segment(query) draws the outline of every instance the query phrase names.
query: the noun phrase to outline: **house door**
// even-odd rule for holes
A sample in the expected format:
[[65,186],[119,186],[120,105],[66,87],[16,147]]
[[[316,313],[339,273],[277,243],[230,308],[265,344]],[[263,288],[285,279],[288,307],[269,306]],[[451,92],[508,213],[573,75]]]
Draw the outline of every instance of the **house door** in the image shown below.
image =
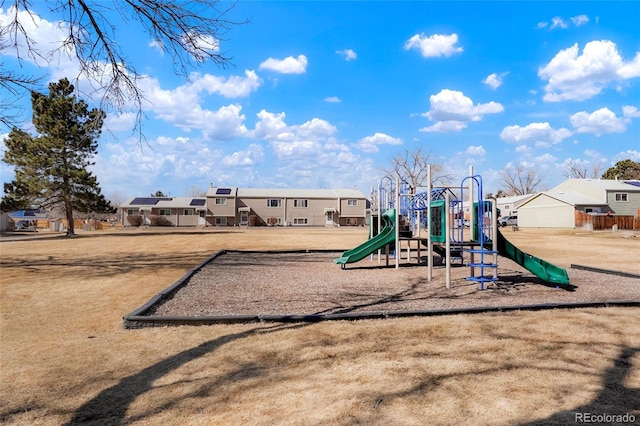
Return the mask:
[[246,211],[241,211],[240,214],[240,225],[247,225],[248,223],[248,212]]
[[198,223],[200,225],[205,225],[206,221],[205,215],[205,211],[201,211],[199,212]]
[[334,224],[334,212],[330,211],[329,211],[325,213],[326,217],[326,226],[333,226]]

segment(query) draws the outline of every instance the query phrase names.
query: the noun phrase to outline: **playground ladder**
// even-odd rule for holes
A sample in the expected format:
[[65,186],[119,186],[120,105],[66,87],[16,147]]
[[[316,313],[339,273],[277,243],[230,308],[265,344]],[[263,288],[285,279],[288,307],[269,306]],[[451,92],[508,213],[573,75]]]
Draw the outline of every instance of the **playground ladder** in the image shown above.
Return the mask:
[[465,280],[479,282],[480,284],[480,290],[484,290],[484,282],[493,282],[498,281],[498,278],[494,276],[487,276],[485,273],[485,269],[493,270],[499,266],[491,261],[485,261],[485,255],[493,256],[498,251],[490,250],[483,247],[477,249],[467,249],[466,252],[474,254],[479,254],[480,256],[479,262],[471,262],[466,265],[473,269],[478,268],[480,272],[479,275],[472,275]]

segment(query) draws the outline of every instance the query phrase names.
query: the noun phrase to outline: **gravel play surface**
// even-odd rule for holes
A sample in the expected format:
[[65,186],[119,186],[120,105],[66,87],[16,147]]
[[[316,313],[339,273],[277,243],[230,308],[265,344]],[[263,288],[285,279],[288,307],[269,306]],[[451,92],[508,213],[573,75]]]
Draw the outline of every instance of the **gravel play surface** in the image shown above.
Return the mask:
[[170,316],[265,315],[333,314],[374,312],[454,309],[478,307],[503,307],[549,303],[554,304],[592,302],[640,301],[640,279],[567,268],[571,285],[558,288],[542,281],[517,264],[506,258],[498,257],[498,282],[486,284],[482,292],[478,283],[465,280],[471,274],[468,266],[452,266],[452,288],[447,289],[445,283],[445,268],[441,266],[433,267],[433,281],[427,282],[427,266],[403,260],[399,269],[395,268],[394,259],[387,268],[384,258],[379,264],[377,258],[348,265],[345,271],[332,261],[342,253],[278,253],[228,252],[219,256],[200,270],[168,300],[155,308],[151,315]]

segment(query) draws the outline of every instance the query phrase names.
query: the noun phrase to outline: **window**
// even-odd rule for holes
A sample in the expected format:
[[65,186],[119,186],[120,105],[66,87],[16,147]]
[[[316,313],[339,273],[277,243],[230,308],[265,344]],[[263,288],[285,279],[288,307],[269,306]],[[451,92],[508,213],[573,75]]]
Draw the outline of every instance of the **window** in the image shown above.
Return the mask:
[[171,209],[160,209],[159,211],[159,215],[164,216],[169,216],[173,213],[171,213]]
[[293,225],[307,225],[308,223],[308,218],[294,218],[293,221]]
[[509,210],[510,208],[510,207],[508,204],[504,206],[505,211],[506,210]]
[[267,199],[267,207],[269,207],[276,208],[281,207],[282,200],[280,199]]
[[137,209],[128,209],[127,211],[127,215],[138,215],[139,213]]
[[225,217],[216,217],[215,220],[215,225],[219,226],[223,226],[227,225],[227,218]]
[[295,199],[294,202],[294,208],[307,208],[308,206],[308,200],[306,199]]
[[187,216],[191,216],[194,215],[194,210],[192,209],[184,209],[183,211],[183,215]]
[[615,201],[618,202],[628,202],[628,193],[615,193]]
[[358,206],[358,200],[356,199],[348,199],[347,201],[347,205],[350,206]]
[[227,205],[227,198],[215,198],[215,205],[220,205],[222,206]]

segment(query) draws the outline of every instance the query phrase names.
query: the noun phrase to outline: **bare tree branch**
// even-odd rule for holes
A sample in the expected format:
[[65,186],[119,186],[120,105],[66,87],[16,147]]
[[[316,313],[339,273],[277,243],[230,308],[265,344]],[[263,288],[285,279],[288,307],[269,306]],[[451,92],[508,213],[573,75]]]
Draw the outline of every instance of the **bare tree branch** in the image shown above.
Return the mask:
[[402,179],[406,179],[408,184],[414,189],[427,186],[427,165],[431,164],[432,178],[432,185],[445,184],[452,180],[452,175],[444,172],[444,166],[439,163],[434,163],[430,152],[426,153],[421,146],[412,151],[405,149],[403,153],[394,156],[391,162],[391,167],[388,169],[383,169],[383,172],[388,175],[396,176]]
[[509,166],[503,170],[500,177],[502,183],[507,187],[504,191],[507,195],[512,196],[531,194],[537,191],[542,181],[542,177],[539,176],[537,170],[532,168],[527,169],[522,166],[512,167],[514,166]]
[[568,178],[587,179],[595,179],[600,177],[603,165],[601,162],[597,164],[593,164],[589,166],[589,162],[583,162],[579,160],[570,159],[567,163],[563,175]]
[[[209,61],[223,68],[230,64],[231,57],[219,50],[220,42],[229,30],[248,21],[233,21],[227,17],[236,4],[214,0],[114,0],[108,3],[100,0],[41,0],[47,3],[52,11],[59,14],[62,29],[66,31],[66,38],[59,48],[45,55],[37,49],[34,41],[20,21],[19,11],[24,10],[35,21],[35,16],[30,0],[13,0],[8,8],[12,14],[12,19],[7,25],[0,27],[0,51],[11,48],[15,51],[19,62],[22,63],[21,48],[26,50],[30,57],[50,61],[57,52],[76,59],[79,65],[79,72],[75,80],[85,78],[91,83],[93,93],[84,94],[90,97],[100,96],[100,109],[121,113],[130,108],[137,111],[134,129],[142,136],[141,128],[145,96],[139,85],[142,76],[123,53],[122,46],[127,41],[118,39],[118,31],[113,20],[113,12],[117,12],[122,19],[122,24],[138,25],[148,34],[159,48],[171,57],[175,73],[188,79],[188,72],[196,66]],[[27,46],[18,46],[18,40],[24,40]]]

